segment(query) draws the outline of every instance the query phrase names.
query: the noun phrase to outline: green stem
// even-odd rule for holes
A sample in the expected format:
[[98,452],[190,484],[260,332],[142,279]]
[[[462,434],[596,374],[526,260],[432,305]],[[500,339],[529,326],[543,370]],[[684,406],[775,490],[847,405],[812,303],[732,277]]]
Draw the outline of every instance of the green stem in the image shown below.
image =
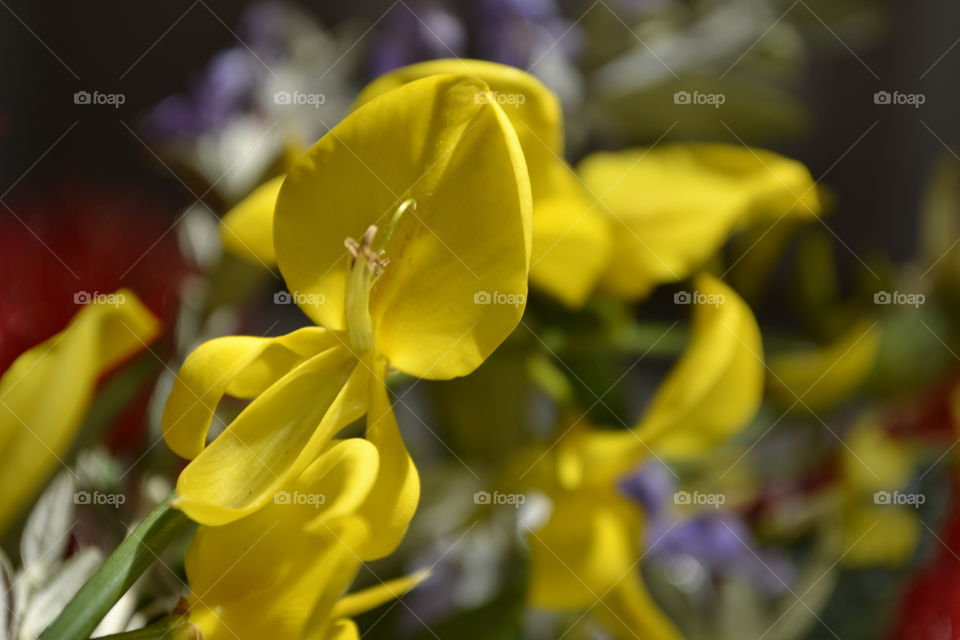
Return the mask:
[[71,600],[53,623],[41,636],[41,640],[86,640],[106,614],[172,541],[190,529],[192,522],[181,512],[171,507],[174,496],[172,495],[154,509],[130,534],[105,561],[98,571],[90,578]]
[[197,628],[182,616],[171,615],[141,629],[105,636],[99,636],[96,640],[195,640],[201,637]]

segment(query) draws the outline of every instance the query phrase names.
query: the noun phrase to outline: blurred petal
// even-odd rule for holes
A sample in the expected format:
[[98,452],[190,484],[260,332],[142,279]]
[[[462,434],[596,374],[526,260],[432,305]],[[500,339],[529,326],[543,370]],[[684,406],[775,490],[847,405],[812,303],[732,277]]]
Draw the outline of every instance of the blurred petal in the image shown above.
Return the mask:
[[603,599],[602,605],[595,608],[596,614],[604,620],[605,628],[613,633],[613,637],[640,638],[647,640],[681,640],[682,636],[673,623],[659,608],[648,593],[640,574],[640,566],[636,565]]
[[186,358],[178,373],[164,409],[163,420],[164,437],[169,447],[180,456],[189,459],[195,458],[204,448],[210,424],[220,400],[224,394],[245,398],[256,396],[306,358],[340,344],[333,335],[319,327],[308,327],[277,338],[266,338],[247,336],[232,336],[213,339],[203,343]]
[[554,610],[587,608],[594,604],[628,572],[639,556],[640,513],[611,492],[578,491],[553,495],[554,505],[549,522],[541,529],[530,532],[531,574],[530,599],[533,606]]
[[281,175],[262,184],[223,216],[220,227],[220,235],[223,245],[230,253],[254,263],[269,267],[276,263],[273,239],[273,219],[277,198],[285,176]]
[[782,405],[801,411],[820,411],[828,409],[845,400],[861,386],[873,369],[879,351],[881,332],[877,323],[865,320],[858,323],[832,343],[819,347],[774,355],[770,359],[770,383],[772,394]]
[[564,160],[562,111],[557,97],[533,75],[513,67],[481,60],[448,59],[428,61],[400,68],[375,80],[361,94],[356,103],[362,104],[388,91],[414,80],[440,74],[461,74],[475,77],[488,84],[515,129],[527,164],[533,200],[533,255],[530,276],[532,282],[571,306],[581,305],[592,290],[609,258],[610,233],[601,211],[590,204],[583,186]]
[[373,609],[385,603],[398,598],[417,586],[429,577],[429,571],[420,571],[413,574],[385,582],[375,586],[345,596],[338,601],[331,615],[335,618],[347,617],[348,618]]
[[378,348],[396,368],[420,377],[442,379],[470,373],[514,329],[523,311],[523,304],[475,304],[475,297],[482,292],[509,294],[525,299],[530,252],[530,194],[525,165],[515,132],[500,107],[481,98],[489,95],[486,84],[461,76],[436,76],[406,84],[359,107],[294,164],[280,192],[274,228],[279,266],[291,290],[324,296],[325,304],[302,308],[315,321],[333,330],[345,329],[345,289],[350,261],[343,245],[346,238],[360,238],[371,224],[383,227],[404,200],[411,198],[417,202],[417,210],[408,210],[400,219],[385,248],[385,257],[391,261],[372,289],[370,306]]
[[599,197],[604,210],[608,215],[613,233],[613,255],[603,283],[615,295],[631,298],[644,297],[657,284],[685,279],[715,253],[730,234],[741,225],[793,215],[807,217],[819,214],[819,203],[811,176],[802,164],[769,152],[731,145],[715,144],[672,144],[649,149],[596,153],[586,158],[580,166],[580,172],[590,190]]
[[724,441],[748,423],[759,408],[763,392],[764,369],[761,335],[753,314],[744,301],[724,283],[710,275],[702,275],[695,280],[696,293],[702,302],[694,306],[691,344],[684,355],[662,384],[635,431],[646,442],[658,453],[668,458],[682,458],[700,455]]
[[96,383],[102,374],[145,347],[159,332],[159,323],[131,291],[120,290],[107,302],[82,306],[68,327],[60,333],[22,354],[0,378],[0,476],[5,496],[0,507],[0,530],[4,529],[41,487],[70,448],[94,394]]
[[358,384],[357,361],[347,349],[329,349],[296,366],[247,406],[239,416],[181,472],[177,484],[177,506],[197,522],[213,526],[229,523],[253,512],[267,504],[282,485],[300,474],[332,437],[348,424],[362,416],[366,406],[365,389]]

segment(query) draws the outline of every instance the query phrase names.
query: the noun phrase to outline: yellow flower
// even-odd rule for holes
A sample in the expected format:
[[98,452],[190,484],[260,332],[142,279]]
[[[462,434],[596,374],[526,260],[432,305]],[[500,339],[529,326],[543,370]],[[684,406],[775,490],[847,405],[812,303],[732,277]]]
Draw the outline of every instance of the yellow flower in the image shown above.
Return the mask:
[[916,464],[916,456],[907,443],[898,442],[886,434],[875,416],[864,416],[846,436],[844,449],[841,453],[841,522],[845,565],[857,567],[884,566],[901,566],[909,562],[917,546],[922,529],[918,509],[925,496],[902,491],[908,485]]
[[555,446],[541,455],[531,474],[530,486],[548,495],[554,507],[548,522],[530,534],[532,564],[531,601],[536,606],[551,609],[586,609],[599,600],[598,610],[617,625],[628,624],[640,637],[677,638],[678,634],[651,601],[637,575],[643,514],[618,491],[618,481],[650,455],[675,461],[695,458],[724,441],[751,420],[762,399],[763,369],[761,337],[751,310],[731,289],[712,276],[702,275],[695,282],[702,303],[695,305],[691,345],[659,389],[642,419],[631,430],[600,430],[576,424]]
[[229,639],[326,640],[358,638],[357,629],[349,617],[403,594],[427,576],[423,573],[393,581],[340,599],[361,566],[360,554],[370,531],[365,521],[355,515],[365,505],[376,482],[378,459],[377,448],[365,439],[334,440],[302,474],[275,494],[273,502],[246,518],[224,526],[199,528],[186,557],[186,569],[190,590],[185,607],[189,621],[200,629],[205,640]]
[[65,330],[22,354],[0,378],[0,480],[4,489],[4,499],[0,508],[0,531],[4,530],[35,495],[67,453],[94,395],[96,384],[101,375],[146,346],[160,333],[158,321],[129,290],[121,290],[105,297],[105,302],[83,305]]
[[[580,305],[592,291],[608,260],[610,235],[601,213],[592,205],[577,177],[563,159],[564,148],[562,111],[558,99],[533,76],[515,68],[486,61],[450,59],[425,62],[404,67],[378,78],[363,91],[356,102],[360,105],[412,81],[443,74],[465,74],[489,85],[492,93],[477,94],[477,99],[500,104],[515,129],[528,166],[533,202],[531,282],[571,306]],[[269,264],[275,259],[268,241],[273,204],[279,193],[281,178],[266,182],[225,216],[221,232],[225,246],[232,252],[245,258]]]
[[600,199],[600,207],[607,215],[613,234],[612,255],[600,284],[616,296],[633,299],[645,297],[658,284],[685,279],[701,267],[720,247],[730,233],[745,225],[791,216],[810,217],[819,214],[820,206],[814,183],[808,171],[802,164],[770,152],[723,144],[681,144],[677,143],[646,149],[597,153],[587,157],[578,167],[586,186]]
[[[367,414],[367,437],[380,449],[379,507],[370,512],[386,522],[375,528],[362,554],[365,559],[388,554],[398,542],[415,507],[419,490],[417,475],[397,431],[384,384],[387,365],[420,378],[442,379],[465,375],[478,366],[516,326],[523,312],[530,252],[530,192],[523,155],[512,125],[496,103],[479,97],[491,95],[486,84],[464,76],[443,75],[407,84],[361,106],[296,161],[281,186],[273,223],[277,262],[296,303],[318,325],[277,338],[227,337],[206,342],[186,359],[163,415],[165,438],[175,452],[193,460],[177,480],[178,507],[203,524],[219,526],[249,515],[269,502],[278,487],[302,471],[343,427]],[[220,435],[204,447],[216,404],[224,394],[255,399]],[[516,304],[489,304],[492,293],[507,294]]]

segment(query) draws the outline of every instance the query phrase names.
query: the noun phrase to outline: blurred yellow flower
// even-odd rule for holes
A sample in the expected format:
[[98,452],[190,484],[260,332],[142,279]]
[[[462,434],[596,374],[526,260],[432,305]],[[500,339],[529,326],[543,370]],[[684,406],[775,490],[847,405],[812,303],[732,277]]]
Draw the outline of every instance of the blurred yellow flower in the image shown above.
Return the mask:
[[595,153],[584,159],[578,169],[585,183],[598,198],[613,233],[612,256],[602,278],[602,286],[614,295],[631,299],[644,298],[658,284],[682,280],[690,276],[712,257],[731,233],[746,225],[775,220],[785,216],[813,217],[819,214],[820,205],[816,188],[809,171],[800,163],[771,152],[724,144],[696,144],[674,143],[646,149]]
[[763,379],[762,345],[759,329],[749,308],[734,291],[712,276],[702,275],[695,280],[699,303],[694,306],[693,333],[689,348],[661,386],[642,419],[631,430],[598,430],[581,424],[571,427],[555,446],[539,455],[530,475],[529,486],[545,493],[554,506],[547,524],[530,533],[532,565],[531,598],[533,605],[549,609],[586,609],[599,600],[606,616],[621,626],[628,620],[633,633],[652,638],[679,638],[678,634],[650,600],[637,574],[641,550],[642,513],[618,491],[618,481],[651,455],[672,460],[685,460],[704,454],[730,437],[750,421],[761,403]]
[[98,301],[82,306],[65,330],[22,354],[0,378],[0,482],[4,488],[4,499],[0,508],[0,531],[4,530],[37,493],[69,450],[94,395],[96,384],[102,374],[147,346],[160,332],[159,322],[131,291],[122,290],[98,297]]

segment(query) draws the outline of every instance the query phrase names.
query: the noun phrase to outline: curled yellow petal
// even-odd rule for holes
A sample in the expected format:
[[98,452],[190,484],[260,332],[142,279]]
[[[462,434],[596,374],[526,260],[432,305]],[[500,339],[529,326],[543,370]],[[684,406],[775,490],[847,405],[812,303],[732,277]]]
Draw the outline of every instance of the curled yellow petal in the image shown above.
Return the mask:
[[501,107],[485,98],[490,95],[487,85],[469,77],[445,75],[411,82],[376,98],[356,109],[293,165],[280,192],[274,222],[275,244],[279,266],[291,290],[322,297],[324,304],[303,307],[305,314],[329,329],[345,329],[346,288],[351,261],[343,242],[362,238],[373,224],[385,233],[388,222],[404,201],[413,200],[417,206],[406,208],[386,242],[383,257],[390,262],[372,288],[369,304],[377,347],[396,368],[420,377],[442,379],[470,373],[513,330],[523,312],[530,255],[530,185],[517,137]]
[[0,378],[0,478],[4,489],[4,499],[0,508],[0,530],[4,529],[41,487],[69,449],[94,394],[96,383],[102,374],[145,347],[159,333],[159,323],[131,291],[121,290],[105,298],[108,302],[83,305],[65,330],[22,354]]
[[224,394],[245,398],[256,396],[306,358],[337,345],[339,341],[322,328],[308,327],[277,338],[266,338],[247,336],[233,336],[218,338],[203,343],[187,357],[177,375],[165,406],[162,420],[164,437],[169,447],[180,456],[189,459],[195,458],[204,448],[208,431],[216,409]]
[[596,194],[610,222],[613,234],[612,259],[603,278],[603,286],[616,295],[629,298],[645,297],[657,284],[685,279],[716,252],[730,234],[743,224],[789,216],[811,216],[819,213],[819,202],[812,178],[803,164],[769,152],[724,144],[671,144],[648,149],[598,153],[587,157],[578,168],[590,191]]
[[277,263],[273,240],[273,217],[278,195],[285,176],[281,175],[263,183],[225,214],[220,223],[220,235],[222,244],[230,253],[254,263],[269,267]]
[[642,638],[646,640],[682,640],[682,636],[673,623],[659,608],[648,593],[640,574],[640,565],[633,567],[611,591],[605,595],[600,605],[593,610],[602,621],[606,629],[613,633],[613,637],[634,638]]
[[176,505],[195,521],[212,526],[222,525],[246,516],[267,504],[282,485],[300,474],[337,432],[363,415],[366,408],[365,388],[356,382],[357,361],[349,351],[343,348],[326,350],[300,363],[249,404],[226,429],[209,444],[183,471],[178,478]]
[[881,331],[876,322],[865,320],[854,325],[833,342],[820,347],[776,354],[770,358],[770,384],[773,395],[781,404],[799,411],[819,411],[829,409],[846,399],[860,387],[872,371],[880,348]]
[[764,371],[761,335],[752,311],[732,289],[713,276],[701,275],[695,281],[695,292],[689,292],[690,300],[698,302],[694,306],[691,342],[686,352],[662,384],[634,432],[659,454],[669,458],[682,458],[700,455],[746,426],[758,409],[762,398]]
[[417,586],[429,577],[430,571],[422,570],[410,575],[380,583],[379,585],[349,594],[338,601],[333,609],[332,617],[336,618],[351,617],[375,608],[385,603],[398,598]]

